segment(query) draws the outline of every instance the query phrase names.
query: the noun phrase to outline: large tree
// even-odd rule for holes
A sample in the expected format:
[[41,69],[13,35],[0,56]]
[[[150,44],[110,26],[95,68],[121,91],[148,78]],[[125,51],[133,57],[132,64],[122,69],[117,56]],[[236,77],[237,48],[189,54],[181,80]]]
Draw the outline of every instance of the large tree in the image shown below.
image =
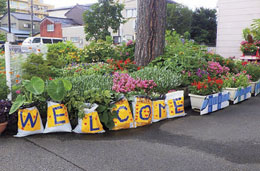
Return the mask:
[[110,29],[112,29],[114,33],[115,32],[117,31],[120,25],[121,24],[125,22],[125,21],[122,15],[122,11],[125,7],[123,5],[113,1],[114,0],[98,0],[98,3],[95,4],[91,6],[91,9],[86,11],[83,15],[85,26],[86,40],[90,40],[94,39],[96,40],[101,39],[105,40],[106,36],[110,36],[111,34],[109,30]]
[[215,45],[216,43],[216,33],[217,29],[216,16],[216,10],[214,9],[207,9],[202,7],[195,10],[192,17],[191,38],[194,39],[194,40],[199,43],[203,43],[209,45]]
[[186,32],[190,32],[191,31],[191,27],[192,15],[193,11],[191,10],[186,6],[179,4],[167,4],[167,16],[166,29],[169,30],[173,30],[173,29],[178,33],[182,35]]
[[163,54],[165,43],[165,39],[166,17],[166,0],[139,0],[137,1],[138,5],[138,9],[137,28],[137,33],[135,53],[135,59],[136,63],[140,66],[144,66],[148,64],[157,57]]

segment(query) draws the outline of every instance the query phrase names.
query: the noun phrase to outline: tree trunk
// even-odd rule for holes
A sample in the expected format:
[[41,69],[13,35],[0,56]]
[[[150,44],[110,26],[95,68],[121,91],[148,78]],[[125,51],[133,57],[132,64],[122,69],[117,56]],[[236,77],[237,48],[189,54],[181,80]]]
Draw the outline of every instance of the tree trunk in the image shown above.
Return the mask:
[[163,54],[165,43],[165,38],[166,16],[166,0],[138,0],[138,6],[137,29],[137,33],[135,53],[135,60],[138,66],[145,66],[148,64],[157,57]]

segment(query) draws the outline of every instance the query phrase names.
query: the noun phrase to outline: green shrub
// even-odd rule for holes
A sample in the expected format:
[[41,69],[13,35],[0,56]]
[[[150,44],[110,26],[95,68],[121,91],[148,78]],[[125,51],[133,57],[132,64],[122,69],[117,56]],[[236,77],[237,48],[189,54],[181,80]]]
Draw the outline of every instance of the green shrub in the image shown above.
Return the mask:
[[93,41],[83,49],[80,55],[81,61],[84,62],[90,63],[95,62],[105,62],[107,58],[114,58],[116,55],[115,48],[114,50],[112,38],[108,36],[106,41],[102,40]]
[[43,54],[36,54],[32,53],[26,60],[25,63],[22,64],[22,69],[23,71],[22,78],[26,80],[30,80],[33,76],[36,76],[42,78],[43,80],[47,80],[49,77],[53,77],[55,76],[55,72],[52,71],[50,66],[49,66],[47,61],[43,59]]
[[131,74],[132,77],[136,78],[140,78],[143,80],[153,80],[157,85],[157,86],[153,88],[153,91],[157,93],[164,94],[168,93],[168,91],[175,89],[181,85],[181,76],[178,74],[166,69],[167,68],[151,67],[147,67],[143,69],[138,71]]
[[2,74],[1,72],[0,77],[0,100],[4,100],[7,99],[7,96],[10,91],[6,83],[6,79],[5,74]]
[[59,43],[48,45],[47,60],[49,65],[50,65],[56,68],[62,68],[67,64],[74,62],[80,62],[79,51],[75,45],[73,43],[69,42],[63,43],[65,42],[59,42]]

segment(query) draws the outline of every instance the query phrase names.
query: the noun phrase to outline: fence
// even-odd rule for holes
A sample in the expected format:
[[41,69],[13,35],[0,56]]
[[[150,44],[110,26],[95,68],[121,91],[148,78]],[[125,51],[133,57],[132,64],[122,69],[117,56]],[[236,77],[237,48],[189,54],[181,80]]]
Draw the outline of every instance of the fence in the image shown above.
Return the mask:
[[[20,82],[21,77],[22,73],[22,63],[24,63],[29,55],[32,53],[42,53],[46,54],[47,50],[46,51],[46,46],[41,46],[31,48],[26,50],[22,49],[22,46],[18,45],[12,45],[7,42],[5,45],[5,55],[3,61],[5,58],[5,69],[7,84],[10,90],[12,90],[12,86]],[[11,92],[8,96],[8,100],[12,100],[12,96]]]

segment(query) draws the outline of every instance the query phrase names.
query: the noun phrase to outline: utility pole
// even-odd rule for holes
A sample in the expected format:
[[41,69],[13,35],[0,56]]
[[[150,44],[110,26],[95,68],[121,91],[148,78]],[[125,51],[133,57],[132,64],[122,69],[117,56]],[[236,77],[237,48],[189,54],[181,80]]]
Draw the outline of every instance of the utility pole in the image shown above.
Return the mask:
[[8,23],[9,33],[11,33],[11,24],[10,11],[10,0],[8,0]]
[[33,37],[33,0],[31,0],[31,37]]

